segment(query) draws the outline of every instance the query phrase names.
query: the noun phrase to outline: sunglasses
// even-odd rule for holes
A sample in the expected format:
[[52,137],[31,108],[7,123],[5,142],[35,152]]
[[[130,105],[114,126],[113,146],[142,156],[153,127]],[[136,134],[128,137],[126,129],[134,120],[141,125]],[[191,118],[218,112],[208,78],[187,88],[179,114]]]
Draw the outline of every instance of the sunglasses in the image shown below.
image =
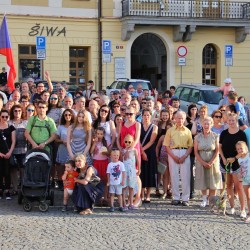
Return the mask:
[[114,106],[114,108],[119,108],[121,106]]
[[125,112],[126,116],[131,116],[135,114],[133,113],[126,113]]
[[21,113],[23,111],[19,110],[14,110],[15,113]]
[[146,102],[142,102],[141,104],[148,104]]
[[125,111],[127,109],[125,108],[121,108],[121,111]]
[[32,109],[27,109],[28,112],[34,112],[34,110]]
[[44,106],[38,106],[39,109],[46,109],[46,107]]
[[216,118],[222,118],[222,116],[213,116]]
[[131,141],[124,141],[125,143],[126,145],[126,143],[131,144],[133,142]]
[[101,108],[101,112],[103,112],[107,114],[109,113],[109,111],[102,109]]
[[1,116],[1,118],[6,119],[8,119],[8,116]]
[[58,100],[58,98],[52,97],[51,96],[50,100]]
[[222,112],[223,112],[227,111],[224,109],[219,110]]
[[70,114],[64,114],[65,117],[69,116],[67,117],[69,117],[73,116]]

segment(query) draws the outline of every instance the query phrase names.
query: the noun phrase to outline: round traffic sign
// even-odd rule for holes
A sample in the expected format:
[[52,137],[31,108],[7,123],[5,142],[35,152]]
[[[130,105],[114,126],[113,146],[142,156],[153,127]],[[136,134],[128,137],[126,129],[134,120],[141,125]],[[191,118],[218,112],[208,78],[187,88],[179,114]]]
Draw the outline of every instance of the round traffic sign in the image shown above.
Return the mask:
[[177,50],[177,53],[179,57],[185,57],[187,53],[187,48],[184,46],[179,46]]

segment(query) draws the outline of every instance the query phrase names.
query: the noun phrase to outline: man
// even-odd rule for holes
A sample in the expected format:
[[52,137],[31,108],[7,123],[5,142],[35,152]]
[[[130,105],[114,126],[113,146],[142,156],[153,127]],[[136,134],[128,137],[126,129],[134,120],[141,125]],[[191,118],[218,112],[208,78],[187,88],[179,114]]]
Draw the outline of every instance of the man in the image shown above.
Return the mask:
[[14,90],[11,96],[13,98],[10,98],[14,101],[15,105],[18,104],[19,104],[20,98],[21,96],[19,91],[18,90]]
[[29,86],[27,82],[22,82],[21,85],[21,91],[22,95],[25,93],[29,93],[30,94]]
[[48,109],[48,104],[42,100],[38,101],[38,107],[37,111],[38,115],[30,118],[26,127],[25,134],[26,139],[27,139],[32,146],[32,148],[46,149],[46,150],[50,151],[49,147],[48,146],[49,143],[53,142],[56,137],[56,133],[57,129],[54,120],[46,116],[46,113]]
[[150,97],[149,96],[149,90],[148,89],[144,89],[143,92],[143,94],[144,98]]
[[167,109],[169,107],[169,103],[170,99],[168,96],[163,96],[162,99],[162,109]]
[[63,103],[63,107],[66,109],[72,109],[73,103],[73,99],[69,96],[65,96]]
[[2,67],[2,72],[0,74],[0,85],[4,85],[7,84],[7,73],[5,67]]
[[172,85],[171,87],[170,85],[170,91],[172,95],[173,96],[174,96],[176,88],[176,87]]
[[64,88],[66,92],[66,96],[68,96],[72,98],[74,97],[72,95],[69,91],[68,93],[69,86],[66,82],[62,82],[62,87]]
[[121,93],[117,90],[113,91],[113,93],[114,99],[109,103],[109,107],[112,108],[113,107],[113,103],[119,101],[120,97],[119,93],[120,94]]
[[44,90],[41,94],[41,96],[40,94],[41,100],[42,100],[48,103],[49,101],[50,96],[50,92],[46,90]]
[[174,96],[172,96],[171,101],[171,106],[176,110],[174,111],[180,110],[180,101],[178,97]]
[[133,86],[134,85],[129,85],[128,90],[129,95],[130,94],[134,92],[135,92],[135,90]]
[[87,84],[87,90],[83,91],[83,95],[88,101],[90,98],[90,94],[93,89],[94,89],[94,85],[95,85],[93,81],[91,80],[89,80]]
[[20,101],[21,104],[23,108],[24,111],[29,104],[29,97],[26,95],[22,95]]
[[[85,110],[85,105],[86,99],[83,97],[78,97],[80,98],[76,98],[75,101],[75,109],[73,111],[75,114],[76,116],[77,114],[80,110]],[[90,112],[86,111],[88,116],[88,121],[89,119],[90,124],[92,124],[92,120]]]
[[138,83],[136,92],[138,95],[138,97],[143,97],[143,88],[141,84],[139,84]]
[[31,86],[34,85],[34,79],[32,78],[28,78],[27,81],[29,88],[30,90],[31,88]]
[[152,113],[153,115],[154,111],[154,101],[153,97],[148,97],[146,100],[147,107]]
[[62,86],[57,89],[57,93],[58,97],[61,102],[63,101],[66,95],[66,91]]
[[187,128],[184,125],[186,118],[186,113],[182,111],[177,111],[175,118],[176,124],[167,131],[163,144],[166,148],[168,155],[170,176],[171,178],[172,192],[173,196],[172,205],[180,205],[179,178],[179,171],[181,176],[182,196],[182,206],[189,206],[190,188],[190,156],[189,156],[191,152],[193,147],[193,143],[191,131]]

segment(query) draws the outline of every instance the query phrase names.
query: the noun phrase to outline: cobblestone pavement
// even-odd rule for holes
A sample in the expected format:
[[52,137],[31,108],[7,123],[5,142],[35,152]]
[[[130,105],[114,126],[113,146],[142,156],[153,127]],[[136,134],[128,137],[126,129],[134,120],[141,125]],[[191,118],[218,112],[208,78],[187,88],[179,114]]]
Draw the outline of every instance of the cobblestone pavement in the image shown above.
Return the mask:
[[200,200],[195,200],[190,202],[191,207],[174,206],[170,205],[170,200],[162,200],[155,198],[152,199],[150,204],[145,204],[138,210],[130,211],[122,213],[117,211],[111,214],[107,212],[107,208],[95,208],[94,213],[90,215],[81,216],[70,211],[61,213],[62,192],[56,190],[56,197],[55,206],[50,208],[48,212],[43,213],[35,206],[31,212],[25,212],[20,204],[18,206],[16,196],[12,201],[0,200],[0,250],[11,249],[79,249],[193,249],[250,249],[250,225],[245,224],[238,216],[219,216],[211,213],[207,209],[201,209],[199,206]]

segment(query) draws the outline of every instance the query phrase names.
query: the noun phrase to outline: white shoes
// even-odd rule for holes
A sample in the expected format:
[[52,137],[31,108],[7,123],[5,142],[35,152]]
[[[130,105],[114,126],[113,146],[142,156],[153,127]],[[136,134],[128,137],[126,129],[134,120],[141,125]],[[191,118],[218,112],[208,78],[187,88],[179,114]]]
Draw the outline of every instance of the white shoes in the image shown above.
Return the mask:
[[209,201],[206,199],[202,201],[200,205],[200,207],[204,207],[203,208],[209,205]]
[[247,215],[245,210],[242,210],[240,214],[240,218],[245,219],[246,219]]

